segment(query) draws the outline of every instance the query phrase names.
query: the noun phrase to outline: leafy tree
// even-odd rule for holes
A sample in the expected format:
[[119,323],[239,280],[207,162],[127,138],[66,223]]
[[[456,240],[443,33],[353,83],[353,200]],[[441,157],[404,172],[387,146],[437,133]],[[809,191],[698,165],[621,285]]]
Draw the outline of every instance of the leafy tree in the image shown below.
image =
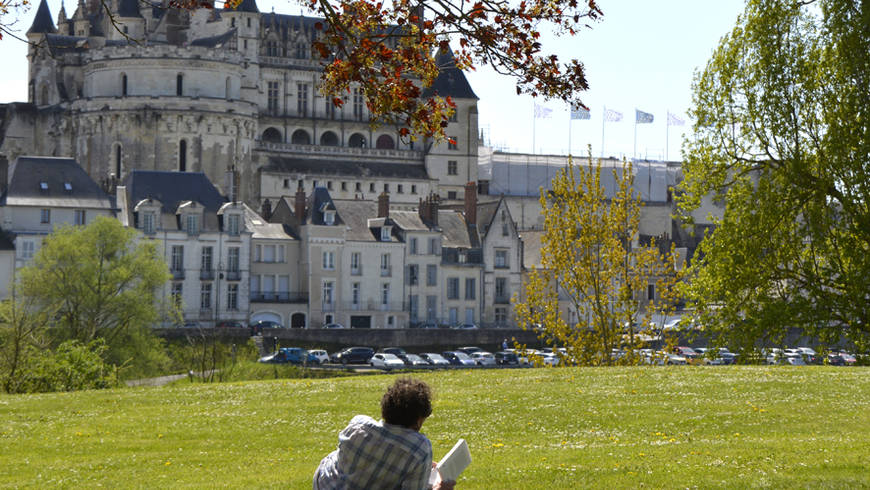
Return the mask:
[[51,323],[53,341],[76,340],[86,345],[97,339],[103,339],[107,346],[107,361],[120,366],[145,362],[158,362],[161,357],[153,352],[160,349],[160,342],[149,331],[158,317],[157,292],[169,278],[168,267],[157,251],[155,242],[148,240],[136,242],[136,230],[125,228],[116,219],[101,217],[86,227],[63,226],[57,229],[46,238],[30,265],[20,270],[18,286],[21,296],[33,302],[34,307],[53,312]]
[[684,144],[685,165],[679,205],[686,215],[700,206],[702,197],[710,195],[727,203],[725,213],[700,246],[688,294],[705,326],[719,341],[750,349],[758,341],[780,343],[789,327],[802,327],[825,343],[835,343],[843,336],[862,343],[870,332],[870,64],[870,3],[847,0],[750,0],[732,32],[725,36],[694,84],[694,133]]
[[0,303],[0,388],[7,393],[18,393],[26,390],[30,379],[36,358],[49,347],[49,343],[46,325],[51,315],[44,310],[35,308],[31,301],[18,297],[13,283],[12,296]]
[[[654,239],[646,244],[637,243],[641,202],[632,187],[634,179],[632,166],[627,163],[611,172],[618,188],[613,198],[608,198],[600,180],[600,162],[593,164],[590,156],[588,166],[574,166],[572,162],[553,179],[550,193],[542,192],[540,200],[544,217],[541,257],[542,268],[532,271],[525,285],[525,301],[516,303],[516,312],[524,328],[536,328],[540,339],[549,345],[566,347],[569,359],[588,365],[609,364],[618,360],[611,355],[614,348],[626,348],[630,354],[620,359],[625,362],[638,360],[631,353],[648,335],[660,333],[651,320],[655,313],[665,313],[675,305],[674,291],[678,276],[674,269],[673,250],[663,252]],[[646,293],[648,284],[655,284],[660,300],[643,305],[639,298]],[[560,308],[560,301],[568,304],[568,312]],[[571,321],[572,311],[577,320]]]

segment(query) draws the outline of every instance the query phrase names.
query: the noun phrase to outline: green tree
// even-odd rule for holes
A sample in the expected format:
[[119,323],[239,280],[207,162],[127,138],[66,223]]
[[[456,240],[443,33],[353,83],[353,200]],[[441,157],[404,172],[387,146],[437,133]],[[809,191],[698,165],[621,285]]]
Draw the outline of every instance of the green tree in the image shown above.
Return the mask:
[[[654,315],[668,313],[675,303],[674,289],[678,276],[674,267],[673,251],[661,251],[655,240],[640,245],[638,231],[641,203],[632,186],[634,179],[632,166],[627,163],[611,171],[618,188],[613,198],[608,198],[600,180],[600,162],[594,165],[590,156],[588,166],[575,166],[572,162],[553,179],[551,192],[542,191],[540,200],[544,217],[541,257],[542,268],[531,271],[525,285],[525,299],[516,305],[517,316],[524,328],[536,328],[541,340],[552,346],[565,346],[569,358],[586,365],[609,364],[617,361],[612,355],[613,348],[624,348],[631,352],[620,361],[626,362],[638,360],[632,353],[648,336],[661,334],[652,321]],[[655,284],[660,300],[644,304],[641,300],[649,284]],[[571,312],[577,320],[571,321]]]
[[37,357],[49,347],[49,342],[46,326],[51,315],[45,310],[35,308],[30,300],[18,297],[13,283],[12,296],[0,303],[0,388],[7,393],[19,393],[27,389]]
[[158,253],[155,242],[148,240],[137,241],[135,230],[125,228],[116,219],[101,217],[86,227],[63,226],[57,229],[46,238],[30,265],[20,269],[18,283],[19,294],[33,303],[34,307],[53,312],[51,335],[56,344],[66,340],[76,340],[86,345],[97,339],[103,339],[107,347],[105,354],[108,361],[118,367],[163,362],[160,341],[149,331],[159,316],[157,291],[169,280],[168,266]]
[[802,327],[825,343],[834,343],[844,336],[861,343],[870,331],[870,56],[870,3],[847,0],[750,0],[732,32],[724,37],[704,70],[695,77],[693,100],[694,132],[684,144],[685,176],[678,201],[688,220],[707,195],[726,202],[725,213],[699,247],[700,259],[693,264],[691,287],[686,291],[706,327],[717,340],[749,349],[759,341],[779,343],[789,327]]

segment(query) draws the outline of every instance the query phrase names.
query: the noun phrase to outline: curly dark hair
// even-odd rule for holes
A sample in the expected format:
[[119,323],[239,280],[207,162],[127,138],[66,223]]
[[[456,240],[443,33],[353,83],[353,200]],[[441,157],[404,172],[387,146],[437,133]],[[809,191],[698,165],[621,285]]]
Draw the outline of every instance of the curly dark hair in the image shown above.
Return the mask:
[[396,379],[395,383],[388,388],[381,401],[381,412],[383,420],[387,423],[412,428],[416,425],[420,418],[425,418],[432,414],[431,399],[431,390],[427,384],[421,380],[408,377]]

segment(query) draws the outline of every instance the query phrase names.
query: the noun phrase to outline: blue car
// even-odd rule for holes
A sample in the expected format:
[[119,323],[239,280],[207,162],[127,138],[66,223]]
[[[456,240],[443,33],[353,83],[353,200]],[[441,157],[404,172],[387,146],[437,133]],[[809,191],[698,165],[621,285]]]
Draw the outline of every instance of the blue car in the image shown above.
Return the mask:
[[444,351],[441,355],[450,362],[451,365],[463,367],[472,367],[476,365],[475,361],[469,356],[465,353],[461,351]]
[[281,348],[273,354],[260,358],[257,362],[264,363],[268,363],[283,364],[287,363],[301,365],[320,364],[318,357],[304,349],[293,347],[287,348]]

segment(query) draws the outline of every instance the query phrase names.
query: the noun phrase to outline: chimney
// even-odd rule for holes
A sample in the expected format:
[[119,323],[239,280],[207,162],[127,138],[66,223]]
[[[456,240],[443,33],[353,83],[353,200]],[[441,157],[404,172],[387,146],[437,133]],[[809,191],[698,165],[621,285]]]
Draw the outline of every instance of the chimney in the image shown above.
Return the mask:
[[295,196],[295,214],[300,223],[304,223],[305,214],[306,208],[306,198],[304,190],[300,185],[297,189]]
[[477,185],[473,182],[468,182],[465,186],[465,196],[464,200],[465,204],[465,218],[468,225],[477,225]]
[[269,221],[271,217],[272,211],[272,206],[270,201],[267,197],[262,204],[261,215],[265,221]]
[[378,197],[378,211],[377,218],[389,218],[389,194],[383,191]]
[[429,210],[430,220],[431,226],[436,227],[438,226],[438,216],[440,197],[436,194],[432,193],[430,196],[430,201]]

